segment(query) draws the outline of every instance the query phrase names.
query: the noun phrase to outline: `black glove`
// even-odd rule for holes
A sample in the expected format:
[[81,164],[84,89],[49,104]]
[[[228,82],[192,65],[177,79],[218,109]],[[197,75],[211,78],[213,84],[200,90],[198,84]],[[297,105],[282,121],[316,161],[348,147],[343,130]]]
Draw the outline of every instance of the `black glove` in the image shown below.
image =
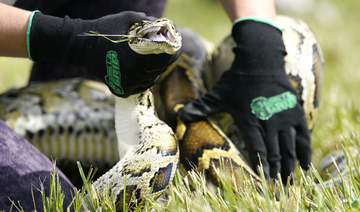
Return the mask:
[[196,121],[215,113],[225,111],[230,113],[240,130],[248,149],[251,162],[254,168],[259,165],[259,155],[266,177],[276,178],[277,173],[281,173],[284,182],[294,169],[298,158],[302,168],[307,169],[311,161],[311,151],[309,131],[304,117],[304,113],[298,102],[297,94],[291,84],[285,72],[284,65],[284,57],[286,53],[280,30],[268,24],[250,20],[245,20],[234,25],[232,33],[237,45],[234,49],[235,57],[231,68],[223,74],[213,89],[204,96],[187,105],[179,111],[179,117],[185,121]]
[[79,35],[93,31],[103,34],[109,34],[126,35],[130,27],[135,23],[153,19],[142,13],[132,12],[129,11],[107,16],[94,20],[70,19],[69,17],[61,18],[45,15],[39,12],[35,13],[30,24],[30,28],[28,38],[29,57],[35,61],[46,60],[55,60],[82,66],[107,84],[112,92],[117,96],[126,97],[130,95],[146,89],[153,85],[157,77],[177,58],[178,54],[169,55],[165,53],[161,54],[140,55],[131,50],[127,42],[114,43],[102,37],[86,36]]

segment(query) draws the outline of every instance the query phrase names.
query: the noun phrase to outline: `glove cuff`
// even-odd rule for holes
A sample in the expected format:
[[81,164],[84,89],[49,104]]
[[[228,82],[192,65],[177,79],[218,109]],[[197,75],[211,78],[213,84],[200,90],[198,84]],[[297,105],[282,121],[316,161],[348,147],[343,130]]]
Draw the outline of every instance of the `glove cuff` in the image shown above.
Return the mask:
[[238,23],[242,21],[250,20],[263,23],[267,24],[274,27],[275,28],[276,28],[281,31],[283,30],[282,28],[272,21],[271,21],[267,19],[262,18],[253,16],[250,16],[248,17],[236,19],[233,23],[233,27],[234,26]]
[[235,70],[240,70],[241,73],[255,75],[285,75],[284,62],[284,57],[286,54],[285,46],[282,39],[282,33],[280,29],[271,24],[255,20],[251,18],[247,18],[234,22],[232,31],[232,35],[237,44],[237,46],[233,49],[236,58],[232,66],[236,66]]
[[29,17],[27,29],[26,34],[26,41],[27,47],[28,57],[31,61],[35,61],[32,58],[30,48],[30,31],[32,24],[33,17],[35,14],[36,13],[41,11],[37,10],[32,12],[31,12]]

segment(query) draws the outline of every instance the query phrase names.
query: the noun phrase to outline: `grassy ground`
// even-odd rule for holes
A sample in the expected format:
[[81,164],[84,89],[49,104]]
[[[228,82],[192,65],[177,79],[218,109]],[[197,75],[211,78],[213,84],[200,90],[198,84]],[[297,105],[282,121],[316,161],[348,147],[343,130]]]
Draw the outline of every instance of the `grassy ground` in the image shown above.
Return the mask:
[[[340,148],[342,144],[353,144],[360,140],[360,86],[360,62],[359,58],[360,52],[360,29],[358,25],[360,5],[359,0],[316,0],[313,5],[312,9],[301,13],[283,10],[278,12],[303,19],[311,26],[317,36],[325,57],[325,74],[317,123],[312,133],[313,160],[316,167],[320,159],[330,152]],[[279,205],[272,202],[270,197],[262,205],[262,200],[254,197],[256,191],[250,186],[249,190],[232,193],[234,191],[224,192],[215,190],[215,193],[208,192],[201,184],[197,187],[200,191],[197,196],[187,190],[188,186],[179,179],[171,188],[170,202],[166,202],[169,211],[180,209],[186,211],[195,210],[205,210],[209,208],[214,208],[218,211],[224,211],[241,209],[248,210],[276,210],[280,207],[288,211],[299,210],[354,210],[360,206],[360,198],[358,184],[355,178],[346,181],[345,186],[340,188],[340,193],[333,190],[318,190],[313,184],[317,180],[316,172],[312,172],[310,179],[301,175],[298,169],[298,185],[302,188],[302,192],[292,191],[296,195],[292,197],[295,202],[290,203],[285,200]],[[201,35],[214,43],[219,42],[225,34],[229,33],[232,25],[216,0],[170,0],[170,4],[165,13],[165,17],[171,18],[177,25],[191,28]],[[0,58],[0,92],[12,87],[20,86],[26,83],[31,63],[26,60]],[[237,200],[232,199],[231,195],[236,196]],[[239,203],[248,202],[243,205]],[[163,206],[158,206],[163,210]],[[290,207],[285,205],[289,203]]]

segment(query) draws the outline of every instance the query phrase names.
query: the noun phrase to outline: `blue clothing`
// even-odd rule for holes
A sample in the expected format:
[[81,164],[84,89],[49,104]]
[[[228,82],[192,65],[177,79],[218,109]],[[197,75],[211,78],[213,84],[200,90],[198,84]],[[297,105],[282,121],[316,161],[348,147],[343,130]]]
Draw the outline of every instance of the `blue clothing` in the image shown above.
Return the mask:
[[[26,140],[18,135],[1,120],[0,121],[0,210],[9,211],[12,205],[11,200],[18,206],[20,201],[20,206],[26,211],[34,211],[34,204],[39,212],[43,210],[43,206],[41,194],[41,183],[44,186],[46,194],[48,195],[50,182],[53,171],[53,164],[50,160],[31,144]],[[62,190],[65,196],[64,203],[65,207],[69,205],[73,195],[73,190],[74,186],[60,170],[56,169],[56,174],[58,174]],[[33,193],[34,199],[33,201],[32,193]]]

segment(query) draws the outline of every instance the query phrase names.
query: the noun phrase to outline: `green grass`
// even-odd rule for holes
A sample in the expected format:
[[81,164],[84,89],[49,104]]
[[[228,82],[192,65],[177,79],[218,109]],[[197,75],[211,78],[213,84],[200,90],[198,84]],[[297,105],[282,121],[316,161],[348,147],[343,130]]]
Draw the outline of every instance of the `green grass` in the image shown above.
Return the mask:
[[[243,177],[236,181],[232,175],[224,173],[221,169],[217,171],[219,186],[215,186],[206,182],[204,175],[194,171],[182,176],[178,170],[173,181],[173,182],[162,196],[157,200],[150,198],[146,199],[142,204],[132,209],[136,211],[189,211],[193,212],[212,211],[321,211],[358,211],[360,208],[360,190],[358,177],[360,172],[359,161],[352,158],[346,152],[349,162],[355,163],[351,165],[353,172],[349,172],[347,176],[341,175],[337,181],[333,180],[325,182],[317,170],[313,168],[305,174],[302,170],[297,170],[298,174],[293,186],[284,186],[281,182],[276,182],[275,187],[268,185],[262,176],[263,182],[260,186],[261,194],[252,180]],[[82,191],[75,190],[77,196],[67,210],[70,211],[81,211],[85,208],[90,211],[114,211],[115,207],[114,198],[106,192],[101,195],[90,189],[88,184],[91,173],[86,177],[83,172],[82,175],[85,183]],[[64,209],[61,204],[61,193],[56,178],[54,176],[50,197],[45,197],[44,211],[63,211]],[[129,209],[126,205],[123,211],[128,211]]]
[[[291,13],[287,11],[279,11],[279,13],[294,16],[305,20],[313,29],[323,50],[325,61],[325,73],[318,118],[312,134],[313,160],[315,168],[323,157],[334,150],[341,149],[343,145],[353,145],[357,146],[360,139],[360,59],[360,30],[358,21],[360,20],[360,2],[356,0],[316,0],[312,10],[305,13]],[[307,210],[314,211],[335,210],[346,211],[359,210],[360,206],[359,183],[355,173],[350,173],[349,177],[344,178],[341,185],[320,188],[315,184],[323,182],[324,173],[318,173],[315,169],[306,174],[296,169],[296,186],[280,190],[280,201],[276,203],[271,192],[266,192],[262,198],[250,182],[243,187],[231,188],[228,180],[221,184],[220,188],[206,187],[201,175],[193,173],[183,179],[178,174],[168,191],[168,196],[156,200],[147,200],[148,210],[155,209],[161,211],[207,211],[211,209],[218,211],[254,210],[273,211],[281,210],[288,211],[300,211]],[[200,35],[216,44],[231,30],[231,23],[216,0],[171,0],[164,16],[171,19],[179,26],[191,28]],[[24,59],[18,59],[0,58],[0,93],[12,87],[22,86],[26,83],[29,73],[30,62]],[[352,167],[359,168],[358,162],[354,160]],[[51,201],[58,201],[55,197]],[[75,202],[80,202],[79,198]]]
[[31,63],[28,59],[22,58],[16,58],[0,57],[0,93],[1,93],[11,88],[20,87],[24,86],[27,83],[30,72]]

